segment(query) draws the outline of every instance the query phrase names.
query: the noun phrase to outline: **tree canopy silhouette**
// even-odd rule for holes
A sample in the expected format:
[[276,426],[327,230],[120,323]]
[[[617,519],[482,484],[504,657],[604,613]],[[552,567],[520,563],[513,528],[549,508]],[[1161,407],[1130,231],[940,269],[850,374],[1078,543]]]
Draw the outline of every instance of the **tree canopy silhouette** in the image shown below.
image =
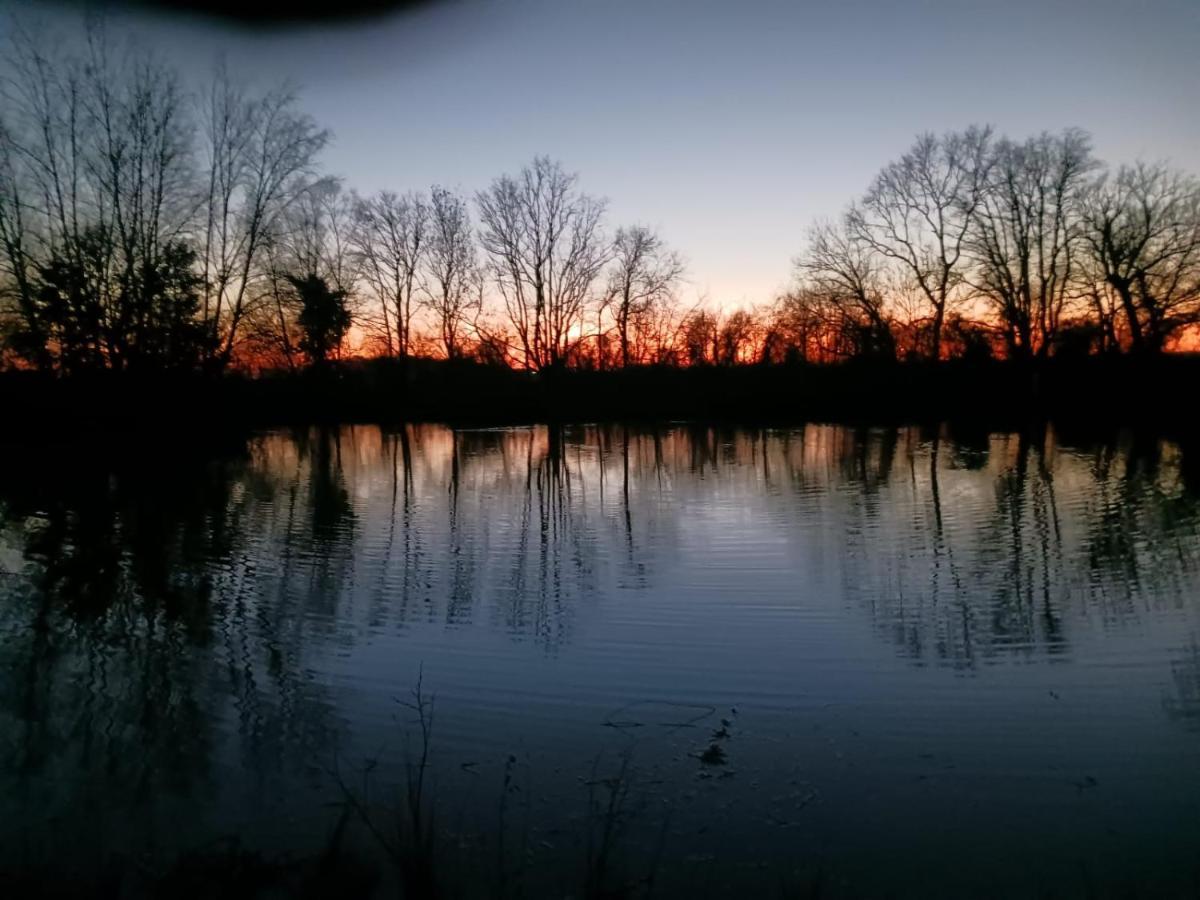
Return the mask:
[[339,350],[352,321],[351,315],[347,305],[345,292],[331,289],[324,279],[314,274],[310,274],[301,278],[289,276],[300,302],[299,323],[302,330],[301,348],[313,366],[319,368],[325,367],[331,356]]
[[850,359],[939,361],[960,356],[1028,361],[1091,354],[1161,355],[1200,337],[1200,179],[1155,162],[1106,167],[1093,156],[1090,137],[1078,128],[1013,140],[984,127],[920,137],[893,162],[886,163],[839,219],[814,225],[795,260],[795,282],[774,299],[735,309],[717,302],[683,302],[687,266],[665,237],[643,225],[609,226],[606,200],[582,189],[579,176],[545,155],[472,195],[440,186],[360,196],[321,169],[320,156],[332,136],[301,111],[297,94],[285,87],[253,89],[219,65],[203,84],[188,84],[170,64],[135,43],[121,48],[95,24],[74,44],[16,21],[0,64],[0,364],[71,375],[99,370],[263,370],[325,364],[343,352],[364,357],[468,359],[530,371],[670,365],[828,363]]

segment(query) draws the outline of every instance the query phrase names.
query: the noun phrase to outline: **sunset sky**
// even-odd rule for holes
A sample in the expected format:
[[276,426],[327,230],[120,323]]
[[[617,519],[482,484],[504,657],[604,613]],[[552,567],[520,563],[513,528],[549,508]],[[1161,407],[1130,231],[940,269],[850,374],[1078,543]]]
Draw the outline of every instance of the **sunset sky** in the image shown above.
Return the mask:
[[[137,32],[190,73],[201,75],[222,52],[234,70],[266,83],[287,77],[302,86],[303,107],[336,134],[325,165],[357,190],[427,188],[433,181],[472,191],[543,152],[581,174],[584,189],[609,198],[611,225],[640,221],[656,227],[689,260],[689,294],[730,306],[767,299],[787,282],[791,263],[813,218],[832,216],[865,187],[875,170],[905,149],[916,132],[990,123],[1013,137],[1074,124],[1093,132],[1098,157],[1113,162],[1162,157],[1185,169],[1200,172],[1200,4],[1192,0],[1107,0],[984,2],[973,0],[712,3],[701,0],[652,0],[457,2],[343,24],[264,28],[117,8],[112,25]],[[77,20],[80,6],[48,7],[64,27]]]

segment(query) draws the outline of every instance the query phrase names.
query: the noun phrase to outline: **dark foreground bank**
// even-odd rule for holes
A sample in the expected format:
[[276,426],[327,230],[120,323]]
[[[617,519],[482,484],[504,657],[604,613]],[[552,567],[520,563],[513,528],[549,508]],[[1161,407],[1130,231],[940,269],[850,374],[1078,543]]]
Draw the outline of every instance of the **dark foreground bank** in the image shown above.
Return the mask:
[[1009,429],[1044,419],[1075,426],[1146,426],[1183,436],[1196,428],[1191,406],[1200,385],[1200,356],[1188,354],[1146,359],[1124,357],[1051,360],[1038,364],[959,360],[935,365],[924,363],[754,366],[674,368],[638,367],[613,371],[559,371],[534,374],[472,363],[429,360],[348,362],[325,371],[207,378],[192,375],[104,373],[71,379],[21,372],[0,374],[0,406],[9,427],[124,429],[145,426],[256,428],[291,424],[420,421],[505,425],[526,422],[685,419],[746,422],[828,421],[891,424],[956,420]]

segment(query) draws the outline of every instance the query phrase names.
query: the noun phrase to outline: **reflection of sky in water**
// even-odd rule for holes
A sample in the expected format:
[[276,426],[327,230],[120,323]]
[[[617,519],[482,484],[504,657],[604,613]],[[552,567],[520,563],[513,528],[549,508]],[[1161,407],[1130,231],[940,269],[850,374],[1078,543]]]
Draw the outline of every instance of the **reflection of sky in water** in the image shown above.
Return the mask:
[[[455,432],[425,425],[394,434],[373,428],[255,438],[247,453],[214,459],[121,460],[57,479],[54,459],[20,459],[0,486],[5,568],[2,624],[5,821],[47,825],[55,813],[81,834],[123,816],[108,841],[131,841],[185,809],[181,842],[231,828],[282,846],[317,838],[328,826],[332,766],[347,771],[375,757],[379,784],[396,779],[403,750],[403,698],[421,672],[436,701],[439,784],[447,803],[489,828],[504,758],[517,753],[546,858],[562,855],[590,765],[630,743],[653,802],[673,810],[668,859],[724,868],[711,877],[743,883],[742,862],[823,858],[832,871],[885,871],[905,884],[1074,883],[1080,864],[1108,877],[1185,879],[1200,835],[1200,794],[1192,770],[1199,737],[1200,515],[1173,445],[1128,443],[1074,449],[1007,435],[969,441],[903,431],[570,428]],[[726,717],[730,777],[709,777],[694,757]]]

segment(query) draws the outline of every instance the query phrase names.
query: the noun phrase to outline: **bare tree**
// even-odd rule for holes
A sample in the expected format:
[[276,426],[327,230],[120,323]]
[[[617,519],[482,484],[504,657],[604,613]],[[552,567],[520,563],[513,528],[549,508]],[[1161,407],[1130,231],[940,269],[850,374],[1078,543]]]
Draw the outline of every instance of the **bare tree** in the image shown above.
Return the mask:
[[675,364],[679,361],[680,337],[685,311],[674,295],[669,294],[656,303],[652,304],[633,320],[633,357],[653,365]]
[[[35,300],[34,267],[32,240],[26,207],[24,171],[21,149],[12,130],[12,125],[0,110],[0,252],[0,313],[4,318],[0,339],[15,351],[18,357],[25,357],[43,369],[52,365]],[[23,346],[18,346],[18,336],[23,334]]]
[[1120,352],[1122,344],[1119,329],[1122,313],[1120,298],[1117,292],[1102,278],[1091,277],[1095,267],[1085,258],[1081,267],[1085,273],[1083,278],[1082,295],[1089,309],[1090,317],[1085,324],[1095,328],[1097,349],[1101,354]]
[[428,303],[438,323],[442,347],[447,359],[457,359],[462,353],[463,331],[482,302],[472,226],[466,199],[443,187],[435,186],[431,190],[430,217],[430,238],[425,263],[429,280]]
[[496,179],[488,190],[479,192],[476,198],[481,220],[480,239],[519,346],[524,366],[533,370],[553,369],[565,365],[573,347],[582,339],[583,315],[592,295],[593,284],[609,257],[600,230],[605,203],[577,190],[577,177],[546,157],[537,157],[515,177],[506,175]]
[[821,363],[852,355],[857,352],[857,344],[846,342],[845,316],[843,307],[830,302],[829,294],[816,288],[805,280],[778,297],[768,316],[763,352],[766,360],[778,363],[796,361]]
[[387,353],[404,360],[411,354],[413,347],[413,325],[420,306],[421,277],[427,255],[430,235],[430,206],[420,194],[410,193],[402,195],[383,191],[370,198],[358,199],[355,204],[355,224],[351,238],[362,276],[380,304],[380,324]]
[[231,361],[250,302],[260,294],[252,283],[263,276],[259,263],[266,243],[286,211],[314,185],[316,158],[329,140],[329,132],[317,128],[310,118],[295,111],[295,95],[285,87],[252,98],[233,82],[224,66],[215,73],[204,111],[204,144],[207,184],[204,248],[202,253],[206,288],[203,307],[204,323],[211,333],[213,366],[223,368]]
[[631,327],[651,313],[652,308],[669,300],[684,271],[683,259],[667,248],[661,238],[647,227],[637,225],[617,230],[613,243],[614,268],[611,272],[603,305],[610,310],[616,327],[622,367],[631,365]]
[[263,287],[267,300],[261,307],[260,314],[251,318],[247,341],[250,345],[255,362],[267,368],[282,367],[295,371],[301,363],[300,343],[303,336],[299,323],[300,299],[290,278],[301,270],[290,253],[286,242],[278,235],[273,235],[264,242],[263,265],[266,275]]
[[89,170],[83,71],[80,60],[44,48],[57,46],[57,42],[16,20],[6,48],[2,108],[6,170],[5,195],[7,220],[14,229],[19,222],[20,232],[9,232],[14,240],[19,237],[24,251],[20,255],[27,269],[45,262],[57,252],[72,253],[87,225],[87,209],[92,205],[84,175]]
[[880,172],[860,204],[852,208],[847,219],[851,233],[885,259],[895,264],[913,281],[929,310],[930,357],[936,360],[941,357],[942,331],[949,305],[959,294],[963,281],[968,231],[987,184],[989,129],[972,128],[960,134],[923,135],[899,161],[889,164]]
[[94,28],[89,34],[88,82],[84,97],[95,148],[89,163],[88,178],[95,183],[96,218],[112,249],[112,288],[106,297],[109,364],[119,369],[142,353],[146,326],[152,316],[156,279],[152,277],[172,245],[182,240],[191,224],[196,205],[192,194],[191,125],[186,118],[182,92],[176,74],[147,53],[112,51],[103,28]]
[[720,364],[730,366],[751,361],[760,355],[757,351],[759,329],[757,320],[753,310],[739,309],[727,314],[720,323],[716,334],[715,361]]
[[289,252],[293,273],[301,275],[314,274],[327,281],[333,289],[349,293],[353,292],[358,277],[357,260],[352,244],[354,221],[354,201],[344,193],[337,179],[326,177],[315,182],[300,195],[281,219],[277,230]]
[[[172,66],[132,44],[118,46],[94,23],[81,43],[30,30],[17,21],[0,56],[0,322],[6,358],[60,372],[173,364],[219,370],[231,364],[297,365],[304,283],[309,311],[345,313],[402,359],[421,351],[460,357],[468,340],[479,358],[539,370],[581,365],[806,359],[825,361],[847,356],[991,354],[1006,348],[1009,358],[1041,358],[1062,349],[1119,348],[1157,354],[1200,324],[1200,181],[1161,165],[1137,164],[1095,178],[1088,137],[1075,129],[1021,141],[993,140],[988,128],[921,138],[897,161],[886,166],[841,222],[817,225],[796,265],[797,284],[769,310],[716,314],[682,307],[676,289],[683,276],[682,260],[645,226],[622,227],[609,242],[601,231],[605,203],[580,191],[577,177],[543,156],[477,194],[478,233],[464,197],[436,186],[430,196],[387,193],[350,199],[316,165],[330,136],[299,111],[291,91],[246,89],[221,67],[193,105]],[[318,356],[342,352],[342,332]]]
[[[183,246],[194,210],[191,186],[191,131],[177,77],[151,54],[134,45],[113,51],[102,26],[92,23],[81,56],[61,51],[58,41],[16,25],[12,35],[2,79],[5,115],[0,124],[0,231],[11,288],[16,296],[22,354],[43,366],[122,368],[162,354],[183,337],[177,327],[186,324],[175,302],[190,303],[190,252]],[[185,290],[173,295],[170,284]]]
[[281,362],[290,369],[297,369],[303,333],[300,321],[303,305],[296,281],[317,278],[339,296],[339,302],[348,308],[354,296],[357,274],[349,243],[353,211],[350,201],[334,178],[324,178],[311,185],[282,215],[271,232],[264,237],[262,262],[264,303],[257,303],[247,319],[247,340],[259,362],[270,365]]
[[988,302],[1003,331],[1010,358],[1044,357],[1048,354],[1077,287],[1075,283],[1080,235],[1078,208],[1078,192],[1094,165],[1086,133],[1070,129],[1058,136],[1045,133],[1021,143],[1000,139],[992,150],[987,189],[979,200],[969,236],[969,248],[973,261],[971,281]]
[[720,324],[716,315],[704,309],[696,309],[684,317],[680,330],[681,352],[686,363],[693,366],[717,363],[720,359]]
[[[895,357],[895,345],[890,318],[885,308],[887,295],[886,272],[878,255],[845,219],[842,224],[820,223],[811,231],[807,252],[796,262],[797,274],[812,290],[795,294],[791,308],[803,297],[810,312],[819,311],[825,327],[834,329],[841,337],[850,339],[848,344],[839,343],[840,350],[848,354]],[[813,303],[818,297],[821,301],[820,305]]]
[[1083,194],[1083,238],[1087,251],[1090,279],[1102,283],[1114,293],[1122,313],[1132,351],[1159,353],[1178,332],[1200,321],[1200,180],[1158,165],[1138,164],[1098,178]]

